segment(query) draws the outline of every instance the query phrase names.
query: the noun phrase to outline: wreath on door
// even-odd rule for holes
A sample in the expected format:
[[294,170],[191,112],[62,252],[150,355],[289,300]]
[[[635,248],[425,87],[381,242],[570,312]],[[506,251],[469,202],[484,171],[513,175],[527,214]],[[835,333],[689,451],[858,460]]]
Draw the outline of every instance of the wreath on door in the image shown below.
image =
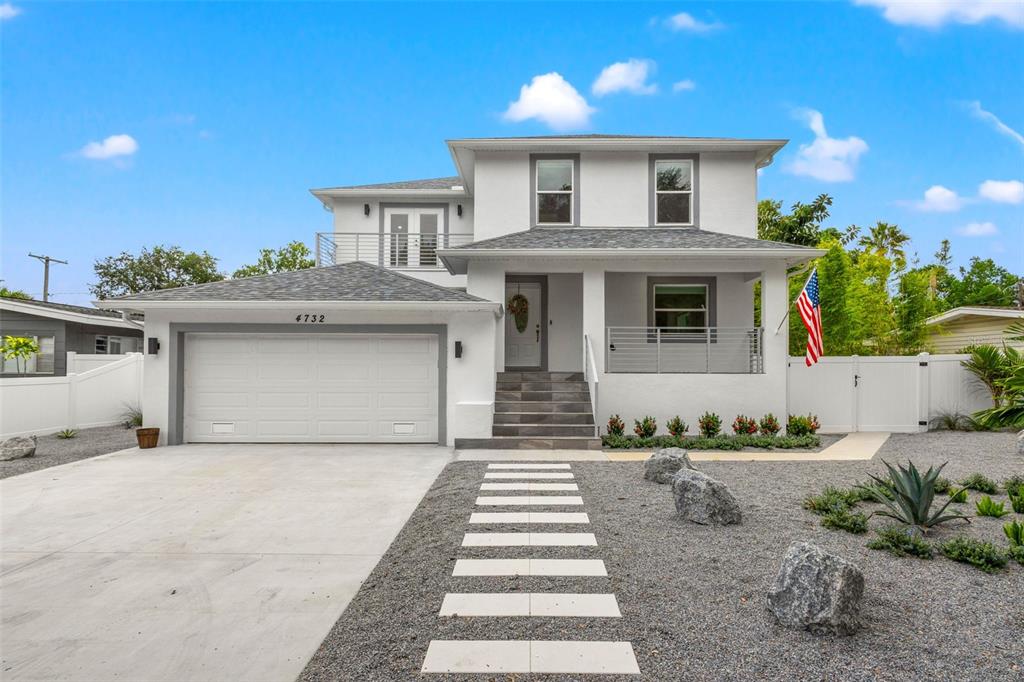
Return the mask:
[[526,329],[529,317],[529,301],[523,294],[517,293],[510,298],[507,305],[508,312],[513,316],[516,328],[519,333],[523,333]]

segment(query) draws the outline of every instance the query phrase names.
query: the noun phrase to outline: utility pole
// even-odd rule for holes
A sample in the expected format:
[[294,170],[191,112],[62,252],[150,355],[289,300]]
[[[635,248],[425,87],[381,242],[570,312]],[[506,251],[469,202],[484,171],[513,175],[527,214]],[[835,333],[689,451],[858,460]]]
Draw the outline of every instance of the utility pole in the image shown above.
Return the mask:
[[50,263],[52,262],[60,264],[68,264],[68,261],[61,260],[45,255],[41,256],[30,253],[29,256],[43,262],[44,266],[43,302],[48,301],[49,289],[49,277]]

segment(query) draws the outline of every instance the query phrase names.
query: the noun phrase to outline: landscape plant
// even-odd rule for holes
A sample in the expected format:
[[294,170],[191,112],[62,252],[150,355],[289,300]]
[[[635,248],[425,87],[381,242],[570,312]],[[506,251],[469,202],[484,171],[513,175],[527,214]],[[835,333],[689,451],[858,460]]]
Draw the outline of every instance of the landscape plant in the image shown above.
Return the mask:
[[607,424],[607,431],[609,436],[623,436],[625,429],[625,424],[619,415],[615,414],[610,417]]
[[687,424],[677,415],[668,420],[666,424],[666,428],[671,435],[675,437],[680,437],[685,436],[689,428]]
[[960,481],[962,487],[984,493],[993,494],[998,493],[998,487],[995,482],[980,473],[973,473]]
[[940,476],[934,481],[934,489],[937,494],[948,494],[952,489],[952,484],[950,480]]
[[857,512],[852,512],[847,509],[835,509],[823,515],[821,522],[823,527],[833,530],[842,530],[854,534],[863,534],[867,532],[868,528],[868,518],[865,514]]
[[981,499],[976,502],[977,515],[998,518],[1000,518],[1010,513],[1010,511],[1005,509],[1003,502],[995,502],[989,495],[984,495]]
[[655,418],[648,415],[639,420],[634,420],[634,432],[638,437],[647,438],[654,436],[657,430],[657,424]]
[[1013,488],[1008,487],[1008,494],[1011,505],[1011,507],[1015,513],[1024,514],[1024,485]]
[[1009,492],[1017,491],[1024,494],[1024,475],[1020,474],[1016,474],[1006,478],[1003,482],[1003,487]]
[[22,373],[27,372],[29,360],[40,352],[40,346],[34,338],[6,335],[0,350],[5,360],[14,360],[17,373]]
[[805,416],[801,415],[789,415],[786,430],[789,435],[799,436],[811,434],[815,434],[820,427],[817,416],[809,414]]
[[960,363],[984,384],[990,393],[993,403],[992,407],[975,413],[974,418],[978,423],[988,428],[1019,428],[1024,426],[1024,354],[1010,346],[1005,346],[1001,349],[988,345],[970,348],[971,357]]
[[972,565],[987,573],[994,573],[1006,566],[1008,562],[1008,556],[1006,552],[998,548],[990,542],[980,540],[966,536],[959,536],[939,545],[940,550],[948,559]]
[[125,404],[122,414],[122,421],[124,424],[125,428],[137,428],[142,426],[143,422],[143,415],[141,409],[137,406]]
[[698,426],[700,434],[706,438],[714,438],[720,434],[722,424],[721,419],[716,413],[706,412],[698,419]]
[[73,429],[64,429],[56,433],[57,438],[62,439],[72,439],[77,436],[77,432]]
[[803,500],[803,508],[821,515],[837,511],[847,511],[863,499],[859,493],[852,490],[847,490],[830,486],[825,488],[823,492],[818,495],[809,496]]
[[733,436],[719,435],[715,437],[658,435],[650,437],[640,437],[633,435],[610,435],[602,436],[603,446],[612,449],[657,449],[673,447],[680,447],[698,450],[726,450],[735,451],[747,447],[770,449],[808,449],[820,446],[820,439],[816,436],[811,435],[799,437],[785,436],[768,437],[759,435],[753,436]]
[[[886,508],[871,513],[890,518],[909,527],[915,533],[925,533],[931,528],[950,520],[961,519],[968,521],[967,517],[958,511],[947,511],[952,499],[933,512],[932,507],[935,495],[935,483],[946,463],[936,468],[931,466],[923,475],[910,460],[905,467],[901,465],[895,467],[882,460],[888,472],[887,480],[870,474],[875,485],[859,486]],[[879,486],[885,487],[893,494],[892,498],[880,491]]]
[[1012,522],[1004,524],[1003,528],[1004,532],[1012,547],[1020,547],[1024,546],[1024,523],[1013,521]]
[[950,490],[949,493],[950,502],[960,504],[966,503],[968,500],[968,488],[961,488],[956,490]]
[[868,543],[867,547],[877,550],[887,551],[896,556],[912,556],[923,559],[931,559],[935,553],[931,544],[923,539],[907,531],[906,527],[894,526],[889,526],[876,531],[878,537]]
[[759,429],[762,435],[775,437],[781,430],[781,425],[773,413],[768,413],[759,420]]
[[732,430],[735,435],[755,435],[758,431],[758,424],[755,419],[742,415],[738,415],[732,424]]

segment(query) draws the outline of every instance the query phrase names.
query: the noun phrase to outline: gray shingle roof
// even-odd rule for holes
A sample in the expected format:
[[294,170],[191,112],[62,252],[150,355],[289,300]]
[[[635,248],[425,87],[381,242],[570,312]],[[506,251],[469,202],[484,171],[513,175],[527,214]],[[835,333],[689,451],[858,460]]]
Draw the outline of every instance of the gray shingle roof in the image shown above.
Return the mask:
[[142,293],[110,300],[114,302],[149,301],[178,301],[185,302],[218,301],[238,302],[249,301],[324,301],[353,302],[475,302],[484,300],[461,291],[434,284],[364,262],[353,262],[338,265],[301,270]]
[[371,184],[333,187],[313,190],[314,191],[347,190],[451,190],[453,186],[460,186],[464,184],[459,175],[446,177]]
[[534,228],[452,248],[448,251],[570,249],[735,249],[800,250],[801,247],[786,243],[737,236],[693,228]]
[[101,309],[93,307],[82,306],[30,299],[25,299],[14,297],[0,296],[1,299],[45,309],[93,316],[103,318],[121,319],[122,315],[119,311]]

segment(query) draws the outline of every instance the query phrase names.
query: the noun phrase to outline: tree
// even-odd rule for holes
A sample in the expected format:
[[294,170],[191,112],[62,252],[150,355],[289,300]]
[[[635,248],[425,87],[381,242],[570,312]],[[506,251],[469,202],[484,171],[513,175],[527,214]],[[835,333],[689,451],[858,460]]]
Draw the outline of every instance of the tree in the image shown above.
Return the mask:
[[1016,296],[1015,291],[1019,278],[1006,269],[999,266],[991,259],[983,259],[971,257],[968,268],[959,267],[960,277],[950,276],[939,282],[939,291],[946,308],[975,305],[1008,306],[1014,305]]
[[[34,356],[40,352],[40,347],[35,339],[26,337],[5,336],[3,345],[0,348],[0,352],[6,360],[14,360],[16,364],[16,369],[18,373],[22,373],[28,370],[28,361]],[[22,366],[22,360],[25,364],[23,370]]]
[[910,237],[895,225],[880,221],[875,226],[871,227],[868,234],[860,237],[858,245],[866,250],[888,257],[896,266],[896,271],[903,270],[906,265],[906,255],[903,246],[910,241]]
[[126,252],[94,262],[94,268],[98,281],[89,287],[93,294],[102,299],[148,291],[194,285],[223,280],[225,276],[217,270],[217,259],[207,253],[186,252],[178,246],[166,246],[158,245],[149,250],[144,247],[138,257]]
[[10,289],[6,287],[0,287],[0,297],[30,300],[31,298],[25,291]]
[[763,200],[758,203],[757,217],[758,223],[757,234],[758,238],[812,247],[817,246],[821,240],[822,222],[829,217],[829,208],[832,203],[832,197],[822,193],[809,204],[797,202],[792,205],[790,215],[782,214],[782,201]]
[[900,277],[897,295],[894,301],[897,325],[896,334],[901,354],[914,354],[924,350],[928,339],[928,332],[924,321],[935,312],[935,304],[931,298],[928,273],[919,271],[905,273]]
[[242,266],[233,273],[233,278],[241,278],[283,272],[294,271],[313,267],[317,264],[311,257],[311,252],[305,244],[299,241],[293,241],[276,250],[264,248],[260,250],[259,258],[255,264]]

